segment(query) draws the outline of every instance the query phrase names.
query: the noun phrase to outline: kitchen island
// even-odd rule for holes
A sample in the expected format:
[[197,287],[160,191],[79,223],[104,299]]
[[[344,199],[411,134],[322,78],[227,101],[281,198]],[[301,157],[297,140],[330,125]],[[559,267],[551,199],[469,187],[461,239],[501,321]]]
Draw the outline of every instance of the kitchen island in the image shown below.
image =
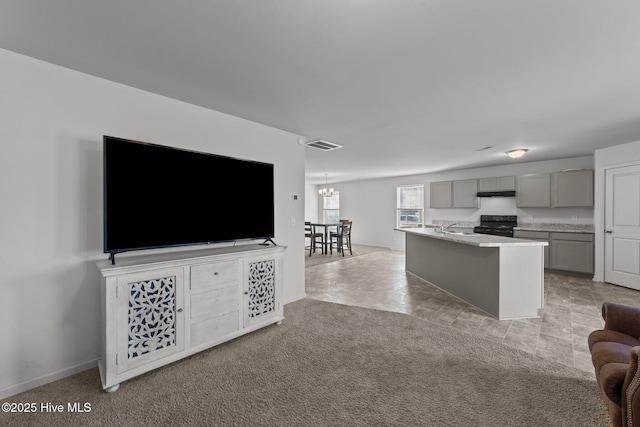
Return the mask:
[[395,230],[406,233],[406,271],[423,279],[447,292],[501,320],[540,317],[544,304],[544,247],[549,243],[514,238],[481,234],[454,232],[440,232],[425,228]]

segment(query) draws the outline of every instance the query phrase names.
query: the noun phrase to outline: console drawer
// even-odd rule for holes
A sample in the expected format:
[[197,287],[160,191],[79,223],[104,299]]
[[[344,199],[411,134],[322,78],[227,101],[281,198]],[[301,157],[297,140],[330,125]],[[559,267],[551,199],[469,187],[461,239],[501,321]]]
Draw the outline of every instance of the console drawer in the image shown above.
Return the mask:
[[202,293],[192,294],[190,297],[190,319],[196,319],[206,317],[212,317],[238,310],[240,297],[239,292],[239,286],[235,285]]
[[191,346],[194,347],[212,342],[216,340],[232,333],[240,329],[240,320],[239,313],[237,310],[221,316],[191,324],[190,336],[191,340]]
[[230,283],[236,282],[240,282],[240,270],[239,261],[233,260],[231,261],[224,261],[195,265],[190,268],[191,274],[190,289],[217,288],[228,287]]

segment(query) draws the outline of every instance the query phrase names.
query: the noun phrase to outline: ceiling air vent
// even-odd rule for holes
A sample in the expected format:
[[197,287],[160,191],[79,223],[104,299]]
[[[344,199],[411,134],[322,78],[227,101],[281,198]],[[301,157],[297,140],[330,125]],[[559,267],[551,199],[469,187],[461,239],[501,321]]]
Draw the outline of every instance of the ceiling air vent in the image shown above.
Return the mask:
[[317,140],[311,141],[306,144],[309,147],[315,148],[324,151],[329,151],[337,149],[343,148],[343,146],[330,142],[323,140],[319,139]]

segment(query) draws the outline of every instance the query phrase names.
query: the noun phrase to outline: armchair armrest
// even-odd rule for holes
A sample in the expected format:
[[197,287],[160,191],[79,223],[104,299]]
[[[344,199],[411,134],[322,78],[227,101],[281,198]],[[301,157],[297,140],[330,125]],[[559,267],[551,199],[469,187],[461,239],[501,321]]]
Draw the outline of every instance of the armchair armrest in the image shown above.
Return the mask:
[[640,307],[638,307],[608,302],[602,304],[602,316],[605,322],[604,329],[612,330],[623,333],[635,338],[640,338]]
[[622,391],[621,409],[622,415],[622,426],[629,426],[637,425],[640,421],[640,375],[639,366],[640,346],[636,346],[631,349],[630,354],[630,364],[623,384]]

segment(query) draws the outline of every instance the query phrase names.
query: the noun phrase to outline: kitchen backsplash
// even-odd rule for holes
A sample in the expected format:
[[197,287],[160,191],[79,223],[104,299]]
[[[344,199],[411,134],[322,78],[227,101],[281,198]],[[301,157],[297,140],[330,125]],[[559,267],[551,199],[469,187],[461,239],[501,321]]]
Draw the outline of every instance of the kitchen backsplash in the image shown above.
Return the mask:
[[446,225],[455,224],[461,227],[472,227],[477,226],[479,225],[479,221],[473,221],[451,220],[434,220],[433,219],[432,224],[437,225]]
[[593,208],[589,207],[579,208],[518,208],[515,204],[515,198],[506,197],[508,198],[490,198],[482,199],[479,209],[437,209],[425,208],[425,223],[436,223],[436,221],[446,221],[440,224],[457,223],[471,223],[475,225],[479,225],[481,215],[516,215],[518,218],[518,223],[531,223],[586,224],[593,224]]

